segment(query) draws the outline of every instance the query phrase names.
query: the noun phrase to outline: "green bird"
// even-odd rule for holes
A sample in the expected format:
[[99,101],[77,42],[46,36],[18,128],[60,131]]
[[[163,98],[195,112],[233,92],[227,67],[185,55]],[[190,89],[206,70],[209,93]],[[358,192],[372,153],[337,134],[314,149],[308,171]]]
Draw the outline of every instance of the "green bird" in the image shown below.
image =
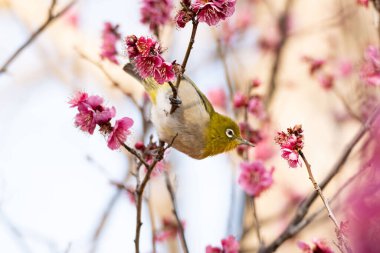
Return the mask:
[[[181,105],[170,115],[172,105],[170,99],[172,95],[172,90],[169,83],[159,84],[152,78],[148,78],[141,81],[152,103],[151,114],[151,120],[158,134],[160,140],[170,143],[177,134],[172,146],[177,150],[195,159],[201,159],[229,151],[235,148],[239,145],[254,145],[242,138],[238,124],[230,118],[215,111],[212,105],[207,98],[191,80],[185,76],[181,81],[178,90],[178,97],[181,101]],[[136,73],[133,70],[133,66],[127,64],[123,69],[128,73],[136,77]]]

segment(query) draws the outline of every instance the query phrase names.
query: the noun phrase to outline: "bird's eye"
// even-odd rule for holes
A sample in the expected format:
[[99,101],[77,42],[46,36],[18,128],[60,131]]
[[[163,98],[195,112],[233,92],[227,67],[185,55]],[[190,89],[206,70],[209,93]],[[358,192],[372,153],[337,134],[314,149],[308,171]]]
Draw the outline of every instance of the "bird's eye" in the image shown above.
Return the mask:
[[226,129],[226,133],[227,137],[232,138],[234,135],[234,131],[231,129]]

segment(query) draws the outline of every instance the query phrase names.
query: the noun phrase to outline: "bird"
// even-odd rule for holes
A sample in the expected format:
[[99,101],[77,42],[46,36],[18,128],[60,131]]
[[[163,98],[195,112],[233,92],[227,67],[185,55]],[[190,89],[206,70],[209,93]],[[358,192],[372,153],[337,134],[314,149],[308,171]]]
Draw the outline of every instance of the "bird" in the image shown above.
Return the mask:
[[172,89],[169,83],[158,84],[152,77],[143,79],[138,76],[132,64],[126,64],[123,69],[129,74],[138,79],[142,84],[152,103],[150,119],[158,134],[160,140],[170,144],[173,140],[172,147],[181,152],[195,159],[202,159],[232,150],[239,145],[254,145],[242,137],[239,126],[234,120],[227,116],[216,112],[214,108],[208,99],[191,79],[184,75],[178,88],[178,97],[181,103],[177,109],[171,113],[172,102]]

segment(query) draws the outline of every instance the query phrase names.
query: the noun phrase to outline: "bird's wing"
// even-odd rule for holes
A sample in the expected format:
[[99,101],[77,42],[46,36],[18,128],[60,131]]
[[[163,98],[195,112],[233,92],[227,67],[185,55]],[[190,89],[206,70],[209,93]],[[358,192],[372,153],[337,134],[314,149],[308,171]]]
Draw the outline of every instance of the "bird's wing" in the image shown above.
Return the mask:
[[211,115],[214,111],[214,109],[212,105],[208,99],[200,90],[196,85],[188,76],[184,75],[184,80],[188,81],[191,85],[196,91],[200,98],[200,99],[208,114]]

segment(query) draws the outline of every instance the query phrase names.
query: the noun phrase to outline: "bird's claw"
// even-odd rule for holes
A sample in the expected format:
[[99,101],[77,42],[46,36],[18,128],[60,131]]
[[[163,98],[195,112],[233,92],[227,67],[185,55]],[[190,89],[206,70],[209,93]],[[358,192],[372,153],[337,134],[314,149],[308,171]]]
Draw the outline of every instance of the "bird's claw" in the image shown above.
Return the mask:
[[176,105],[177,106],[181,104],[182,104],[182,102],[179,98],[171,96],[170,95],[169,99],[172,105]]

